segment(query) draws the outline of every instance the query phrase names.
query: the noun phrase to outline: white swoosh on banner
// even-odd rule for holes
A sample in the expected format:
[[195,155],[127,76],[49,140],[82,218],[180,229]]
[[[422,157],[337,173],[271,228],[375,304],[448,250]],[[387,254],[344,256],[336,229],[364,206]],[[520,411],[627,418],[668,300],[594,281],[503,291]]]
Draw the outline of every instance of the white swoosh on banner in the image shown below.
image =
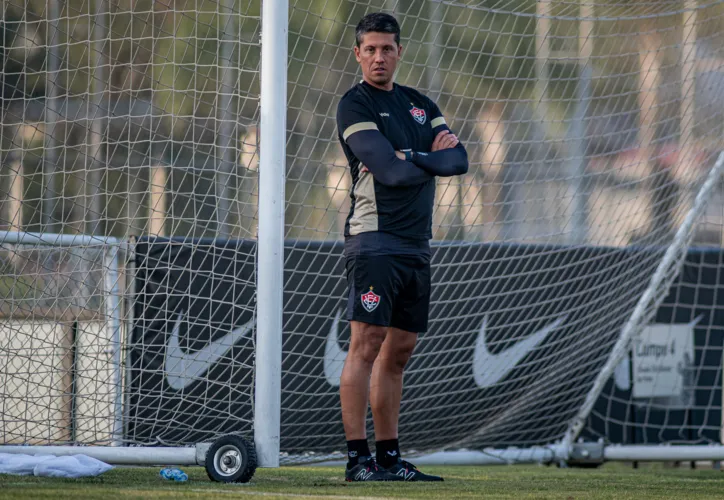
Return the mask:
[[253,330],[254,320],[234,329],[222,338],[210,343],[200,350],[190,353],[185,352],[180,348],[179,337],[180,324],[184,314],[180,313],[174,325],[165,352],[164,364],[168,385],[174,389],[181,390],[187,387],[194,382],[233,347],[237,341]]
[[561,317],[530,336],[498,354],[491,354],[486,345],[486,332],[488,319],[486,315],[481,326],[474,350],[473,363],[473,374],[476,385],[480,388],[492,386],[502,380],[521,360],[541,343],[549,333],[557,328],[565,321],[566,317]]
[[324,374],[326,379],[329,384],[335,387],[340,386],[340,379],[343,367],[347,356],[347,352],[341,349],[338,342],[339,327],[342,311],[338,309],[329,331],[326,342],[324,358]]

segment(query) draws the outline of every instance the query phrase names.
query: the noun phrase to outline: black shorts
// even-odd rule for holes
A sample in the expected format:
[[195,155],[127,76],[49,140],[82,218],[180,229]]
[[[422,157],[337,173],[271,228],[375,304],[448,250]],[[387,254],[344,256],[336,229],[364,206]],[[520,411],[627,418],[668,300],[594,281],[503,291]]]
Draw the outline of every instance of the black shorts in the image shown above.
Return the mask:
[[389,326],[415,333],[421,333],[427,330],[431,287],[430,255],[385,255],[379,256],[353,255],[346,258],[346,270],[349,289],[347,315],[347,319],[382,326]]

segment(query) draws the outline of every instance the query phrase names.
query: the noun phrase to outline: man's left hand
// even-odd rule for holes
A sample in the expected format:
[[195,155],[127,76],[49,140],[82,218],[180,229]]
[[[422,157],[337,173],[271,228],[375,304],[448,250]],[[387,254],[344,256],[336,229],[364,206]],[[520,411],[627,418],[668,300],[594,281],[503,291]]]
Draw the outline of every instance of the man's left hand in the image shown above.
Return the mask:
[[458,138],[448,130],[444,130],[438,133],[433,143],[431,148],[431,152],[452,148],[456,147],[459,142]]

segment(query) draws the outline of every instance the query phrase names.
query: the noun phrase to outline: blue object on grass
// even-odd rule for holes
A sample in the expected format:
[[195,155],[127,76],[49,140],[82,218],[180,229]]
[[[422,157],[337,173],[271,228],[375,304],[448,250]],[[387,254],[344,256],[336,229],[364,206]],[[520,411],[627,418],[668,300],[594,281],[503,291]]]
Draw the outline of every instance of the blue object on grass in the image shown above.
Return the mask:
[[160,471],[161,477],[167,480],[171,480],[181,482],[188,480],[188,475],[180,469],[176,468],[165,468]]

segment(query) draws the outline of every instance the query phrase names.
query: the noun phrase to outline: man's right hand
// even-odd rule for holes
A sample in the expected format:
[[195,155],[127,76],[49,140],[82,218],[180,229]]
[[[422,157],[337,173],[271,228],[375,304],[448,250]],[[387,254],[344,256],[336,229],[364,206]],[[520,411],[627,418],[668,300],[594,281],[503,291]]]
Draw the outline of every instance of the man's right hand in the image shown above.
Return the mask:
[[448,130],[444,130],[438,133],[432,145],[431,152],[452,148],[456,147],[459,142],[458,138]]

